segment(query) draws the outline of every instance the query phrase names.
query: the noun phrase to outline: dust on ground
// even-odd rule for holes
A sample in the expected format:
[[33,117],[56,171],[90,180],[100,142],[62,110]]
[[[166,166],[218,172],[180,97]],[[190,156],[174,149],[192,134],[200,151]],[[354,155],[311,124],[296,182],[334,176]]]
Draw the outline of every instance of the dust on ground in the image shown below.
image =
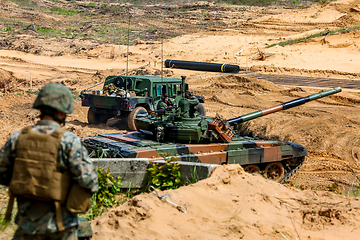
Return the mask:
[[[94,135],[119,131],[125,128],[115,119],[110,119],[106,125],[87,125],[87,108],[82,107],[78,96],[81,90],[100,83],[110,74],[125,74],[127,66],[129,74],[161,75],[175,77],[186,75],[192,92],[206,96],[205,108],[209,116],[221,115],[229,118],[269,107],[324,90],[303,86],[283,86],[237,74],[212,73],[173,69],[161,69],[161,59],[174,59],[237,64],[245,71],[264,73],[328,77],[329,81],[333,78],[359,80],[360,42],[360,30],[322,36],[282,47],[264,48],[272,44],[338,28],[352,27],[360,22],[360,1],[338,1],[312,5],[304,9],[274,6],[266,7],[232,6],[208,2],[197,2],[173,4],[149,4],[141,7],[127,4],[112,4],[96,1],[92,4],[82,1],[36,1],[27,6],[2,0],[0,4],[1,22],[0,49],[0,120],[0,143],[4,144],[7,138],[14,132],[37,121],[38,112],[31,108],[37,92],[47,82],[57,82],[68,86],[73,93],[75,101],[75,112],[69,116],[66,128],[80,136]],[[344,235],[356,238],[359,232],[358,216],[359,212],[358,198],[349,198],[312,190],[330,190],[350,195],[357,191],[360,159],[359,120],[360,95],[358,90],[343,89],[341,93],[254,120],[249,127],[259,138],[287,140],[304,145],[310,153],[301,169],[289,180],[290,184],[304,191],[266,181],[260,177],[246,174],[238,166],[227,166],[217,169],[212,178],[170,192],[178,203],[189,205],[188,213],[183,214],[150,194],[139,196],[93,221],[94,230],[101,239],[181,239],[291,239],[337,239]],[[132,16],[130,38],[132,44],[127,51],[127,33],[129,11]],[[29,27],[32,22],[37,29],[37,33]],[[265,55],[265,59],[259,60],[260,51]],[[66,10],[67,15],[61,14],[60,9]],[[56,35],[53,39],[49,33]]]

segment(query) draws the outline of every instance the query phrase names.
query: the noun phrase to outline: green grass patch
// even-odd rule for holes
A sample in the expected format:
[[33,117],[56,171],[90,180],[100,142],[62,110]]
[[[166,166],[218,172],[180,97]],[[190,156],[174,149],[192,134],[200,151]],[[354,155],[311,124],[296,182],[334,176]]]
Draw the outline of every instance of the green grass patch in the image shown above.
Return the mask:
[[39,33],[45,33],[59,31],[59,30],[52,29],[50,28],[38,27],[37,30]]
[[99,186],[98,192],[94,193],[92,197],[92,205],[88,212],[84,215],[90,220],[104,212],[109,208],[116,207],[119,203],[115,196],[121,193],[120,187],[122,184],[120,178],[114,178],[111,173],[110,168],[106,171],[102,168],[97,168],[97,171]]
[[334,34],[335,33],[339,33],[348,32],[348,31],[360,29],[360,25],[356,25],[356,26],[334,30],[331,30],[331,31],[327,29],[324,31],[304,37],[296,39],[286,41],[273,44],[270,45],[265,48],[270,48],[278,45],[280,46],[284,46],[293,44],[305,41],[309,39],[330,35]]
[[48,28],[38,27],[37,30],[39,34],[45,37],[51,38],[56,37],[63,36],[62,31],[54,29]]
[[69,10],[58,8],[50,8],[50,11],[54,12],[55,14],[69,16],[73,16],[77,14],[82,14],[82,12],[77,10]]
[[36,1],[28,0],[8,0],[8,1],[16,4],[23,7],[29,7],[34,8],[38,7],[38,4],[37,6]]
[[[39,34],[45,37],[50,38],[66,36],[72,36],[74,35],[74,31],[78,29],[76,28],[69,28],[62,30],[55,29],[43,27],[38,26],[36,27]],[[79,36],[78,34],[77,36]]]
[[5,24],[18,25],[28,25],[28,23],[27,23],[16,21],[5,19],[0,19],[0,22]]
[[[114,44],[127,44],[128,42],[128,29],[124,27],[120,27],[115,25],[103,25],[101,26],[95,26],[96,31],[96,35],[88,36],[88,37],[96,39],[100,39],[103,40],[108,41]],[[130,29],[130,37],[129,41],[131,46],[137,42],[139,36],[137,35],[135,36],[133,32],[134,32],[138,31],[135,29]]]
[[7,32],[7,33],[16,31],[18,29],[23,29],[27,24],[22,22],[10,20],[4,19],[0,19],[0,23],[1,23],[6,26],[0,30],[4,31]]
[[342,195],[350,197],[359,197],[360,195],[360,185],[350,184],[349,185],[341,184],[337,181],[333,181],[333,183],[332,185],[327,187],[328,191],[332,192],[336,194]]

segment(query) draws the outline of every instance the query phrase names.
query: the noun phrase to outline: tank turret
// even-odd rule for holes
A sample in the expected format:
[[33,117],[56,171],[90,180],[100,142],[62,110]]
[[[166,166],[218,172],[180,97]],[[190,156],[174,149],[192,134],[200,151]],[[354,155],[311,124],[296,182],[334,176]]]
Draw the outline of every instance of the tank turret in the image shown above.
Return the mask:
[[301,105],[314,100],[340,92],[341,88],[339,87],[289,101],[279,105],[263,110],[257,111],[233,118],[225,120],[218,117],[213,118],[199,115],[197,111],[198,100],[194,98],[184,96],[180,101],[178,106],[167,108],[160,110],[149,112],[146,114],[139,114],[135,120],[137,131],[141,132],[149,136],[154,140],[161,142],[167,141],[168,142],[199,143],[221,142],[225,143],[231,141],[236,134],[236,125],[253,119]]

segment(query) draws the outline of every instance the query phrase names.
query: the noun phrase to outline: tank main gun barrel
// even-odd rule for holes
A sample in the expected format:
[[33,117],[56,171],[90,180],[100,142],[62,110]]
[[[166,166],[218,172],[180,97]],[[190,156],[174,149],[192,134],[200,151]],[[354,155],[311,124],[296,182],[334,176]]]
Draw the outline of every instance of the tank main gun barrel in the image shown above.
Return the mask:
[[281,104],[264,110],[261,110],[246,114],[238,117],[232,118],[227,120],[228,124],[232,125],[235,124],[244,122],[276,112],[281,110],[285,110],[290,108],[295,107],[320,98],[331,95],[336,93],[341,92],[342,89],[340,87],[336,88],[335,88],[318,93],[313,94],[308,96],[295,99]]

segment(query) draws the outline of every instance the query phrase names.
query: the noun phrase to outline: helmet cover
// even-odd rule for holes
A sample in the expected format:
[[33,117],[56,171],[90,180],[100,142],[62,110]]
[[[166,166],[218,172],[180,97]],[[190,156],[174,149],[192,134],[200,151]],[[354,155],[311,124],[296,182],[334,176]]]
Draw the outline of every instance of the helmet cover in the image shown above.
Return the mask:
[[57,83],[48,83],[41,89],[33,105],[33,108],[38,109],[42,106],[46,106],[51,107],[61,112],[69,114],[74,110],[73,100],[72,95],[69,89],[65,86],[61,84]]

